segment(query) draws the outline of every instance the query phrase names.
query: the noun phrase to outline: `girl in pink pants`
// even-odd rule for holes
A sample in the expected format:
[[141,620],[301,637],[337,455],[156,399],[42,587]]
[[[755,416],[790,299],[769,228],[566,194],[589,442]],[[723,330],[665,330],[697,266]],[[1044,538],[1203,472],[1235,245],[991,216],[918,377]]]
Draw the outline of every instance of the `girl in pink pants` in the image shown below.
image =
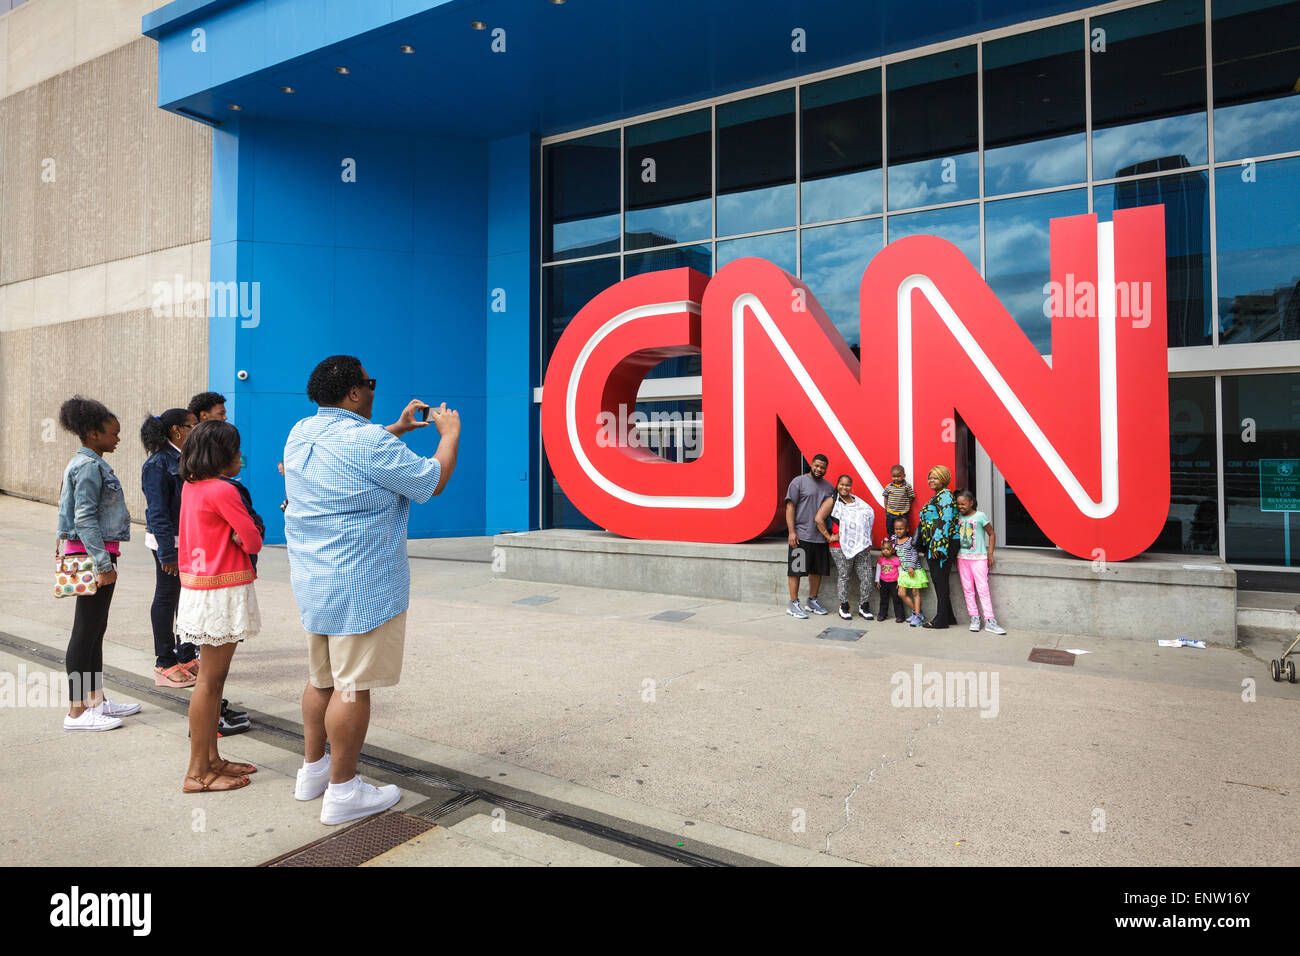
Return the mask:
[[984,630],[994,634],[1002,635],[1008,633],[998,623],[994,616],[988,581],[988,574],[993,562],[995,533],[987,515],[976,509],[977,502],[973,493],[963,489],[955,495],[959,519],[960,547],[957,564],[968,611],[971,619],[970,630],[977,633],[982,627],[976,602],[977,593],[984,612]]

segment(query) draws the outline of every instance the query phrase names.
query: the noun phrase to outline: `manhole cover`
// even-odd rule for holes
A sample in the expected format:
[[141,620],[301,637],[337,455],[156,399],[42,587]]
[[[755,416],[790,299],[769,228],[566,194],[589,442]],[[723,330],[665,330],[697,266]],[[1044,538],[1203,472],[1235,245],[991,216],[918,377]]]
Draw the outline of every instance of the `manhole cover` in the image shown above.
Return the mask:
[[433,823],[401,812],[391,811],[367,819],[261,864],[266,867],[356,867],[433,828]]
[[668,610],[653,616],[651,620],[656,621],[675,622],[679,622],[693,616],[694,612],[675,610]]
[[557,600],[556,596],[537,595],[533,595],[520,599],[516,599],[513,603],[524,605],[539,605],[551,602]]
[[853,642],[861,638],[867,631],[840,627],[829,627],[816,636],[822,639]]
[[1034,648],[1030,653],[1028,658],[1029,662],[1036,662],[1066,666],[1073,666],[1077,656],[1069,651],[1044,648]]

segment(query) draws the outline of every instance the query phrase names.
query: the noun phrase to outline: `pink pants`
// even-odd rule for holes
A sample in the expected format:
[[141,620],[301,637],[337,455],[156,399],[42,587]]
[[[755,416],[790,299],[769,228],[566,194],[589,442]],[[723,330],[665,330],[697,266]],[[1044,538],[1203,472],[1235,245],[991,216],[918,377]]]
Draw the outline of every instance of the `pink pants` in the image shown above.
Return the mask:
[[986,559],[981,559],[958,557],[958,566],[961,583],[969,615],[972,619],[979,616],[976,601],[976,592],[983,607],[985,620],[995,619],[988,582],[988,563]]

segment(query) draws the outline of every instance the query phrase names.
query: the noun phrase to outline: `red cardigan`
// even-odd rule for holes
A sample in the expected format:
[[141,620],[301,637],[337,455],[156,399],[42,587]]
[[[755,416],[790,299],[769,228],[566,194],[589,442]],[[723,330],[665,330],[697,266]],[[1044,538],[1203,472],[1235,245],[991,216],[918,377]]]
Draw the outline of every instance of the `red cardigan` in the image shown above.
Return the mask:
[[[248,556],[261,551],[262,539],[236,488],[218,478],[184,483],[179,524],[179,570],[182,587],[193,589],[211,589],[236,586],[252,582],[256,575]],[[232,530],[240,536],[242,547],[231,540]]]

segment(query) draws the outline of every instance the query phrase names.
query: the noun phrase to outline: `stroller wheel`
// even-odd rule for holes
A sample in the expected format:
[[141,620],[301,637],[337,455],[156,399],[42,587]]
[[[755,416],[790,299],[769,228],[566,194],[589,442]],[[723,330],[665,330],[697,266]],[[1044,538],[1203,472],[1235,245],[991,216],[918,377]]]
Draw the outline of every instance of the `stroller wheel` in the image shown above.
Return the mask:
[[1281,680],[1281,669],[1279,660],[1274,659],[1270,661],[1270,676],[1272,680],[1276,682]]
[[1296,669],[1294,660],[1287,660],[1286,664],[1287,680],[1291,683],[1296,683]]

